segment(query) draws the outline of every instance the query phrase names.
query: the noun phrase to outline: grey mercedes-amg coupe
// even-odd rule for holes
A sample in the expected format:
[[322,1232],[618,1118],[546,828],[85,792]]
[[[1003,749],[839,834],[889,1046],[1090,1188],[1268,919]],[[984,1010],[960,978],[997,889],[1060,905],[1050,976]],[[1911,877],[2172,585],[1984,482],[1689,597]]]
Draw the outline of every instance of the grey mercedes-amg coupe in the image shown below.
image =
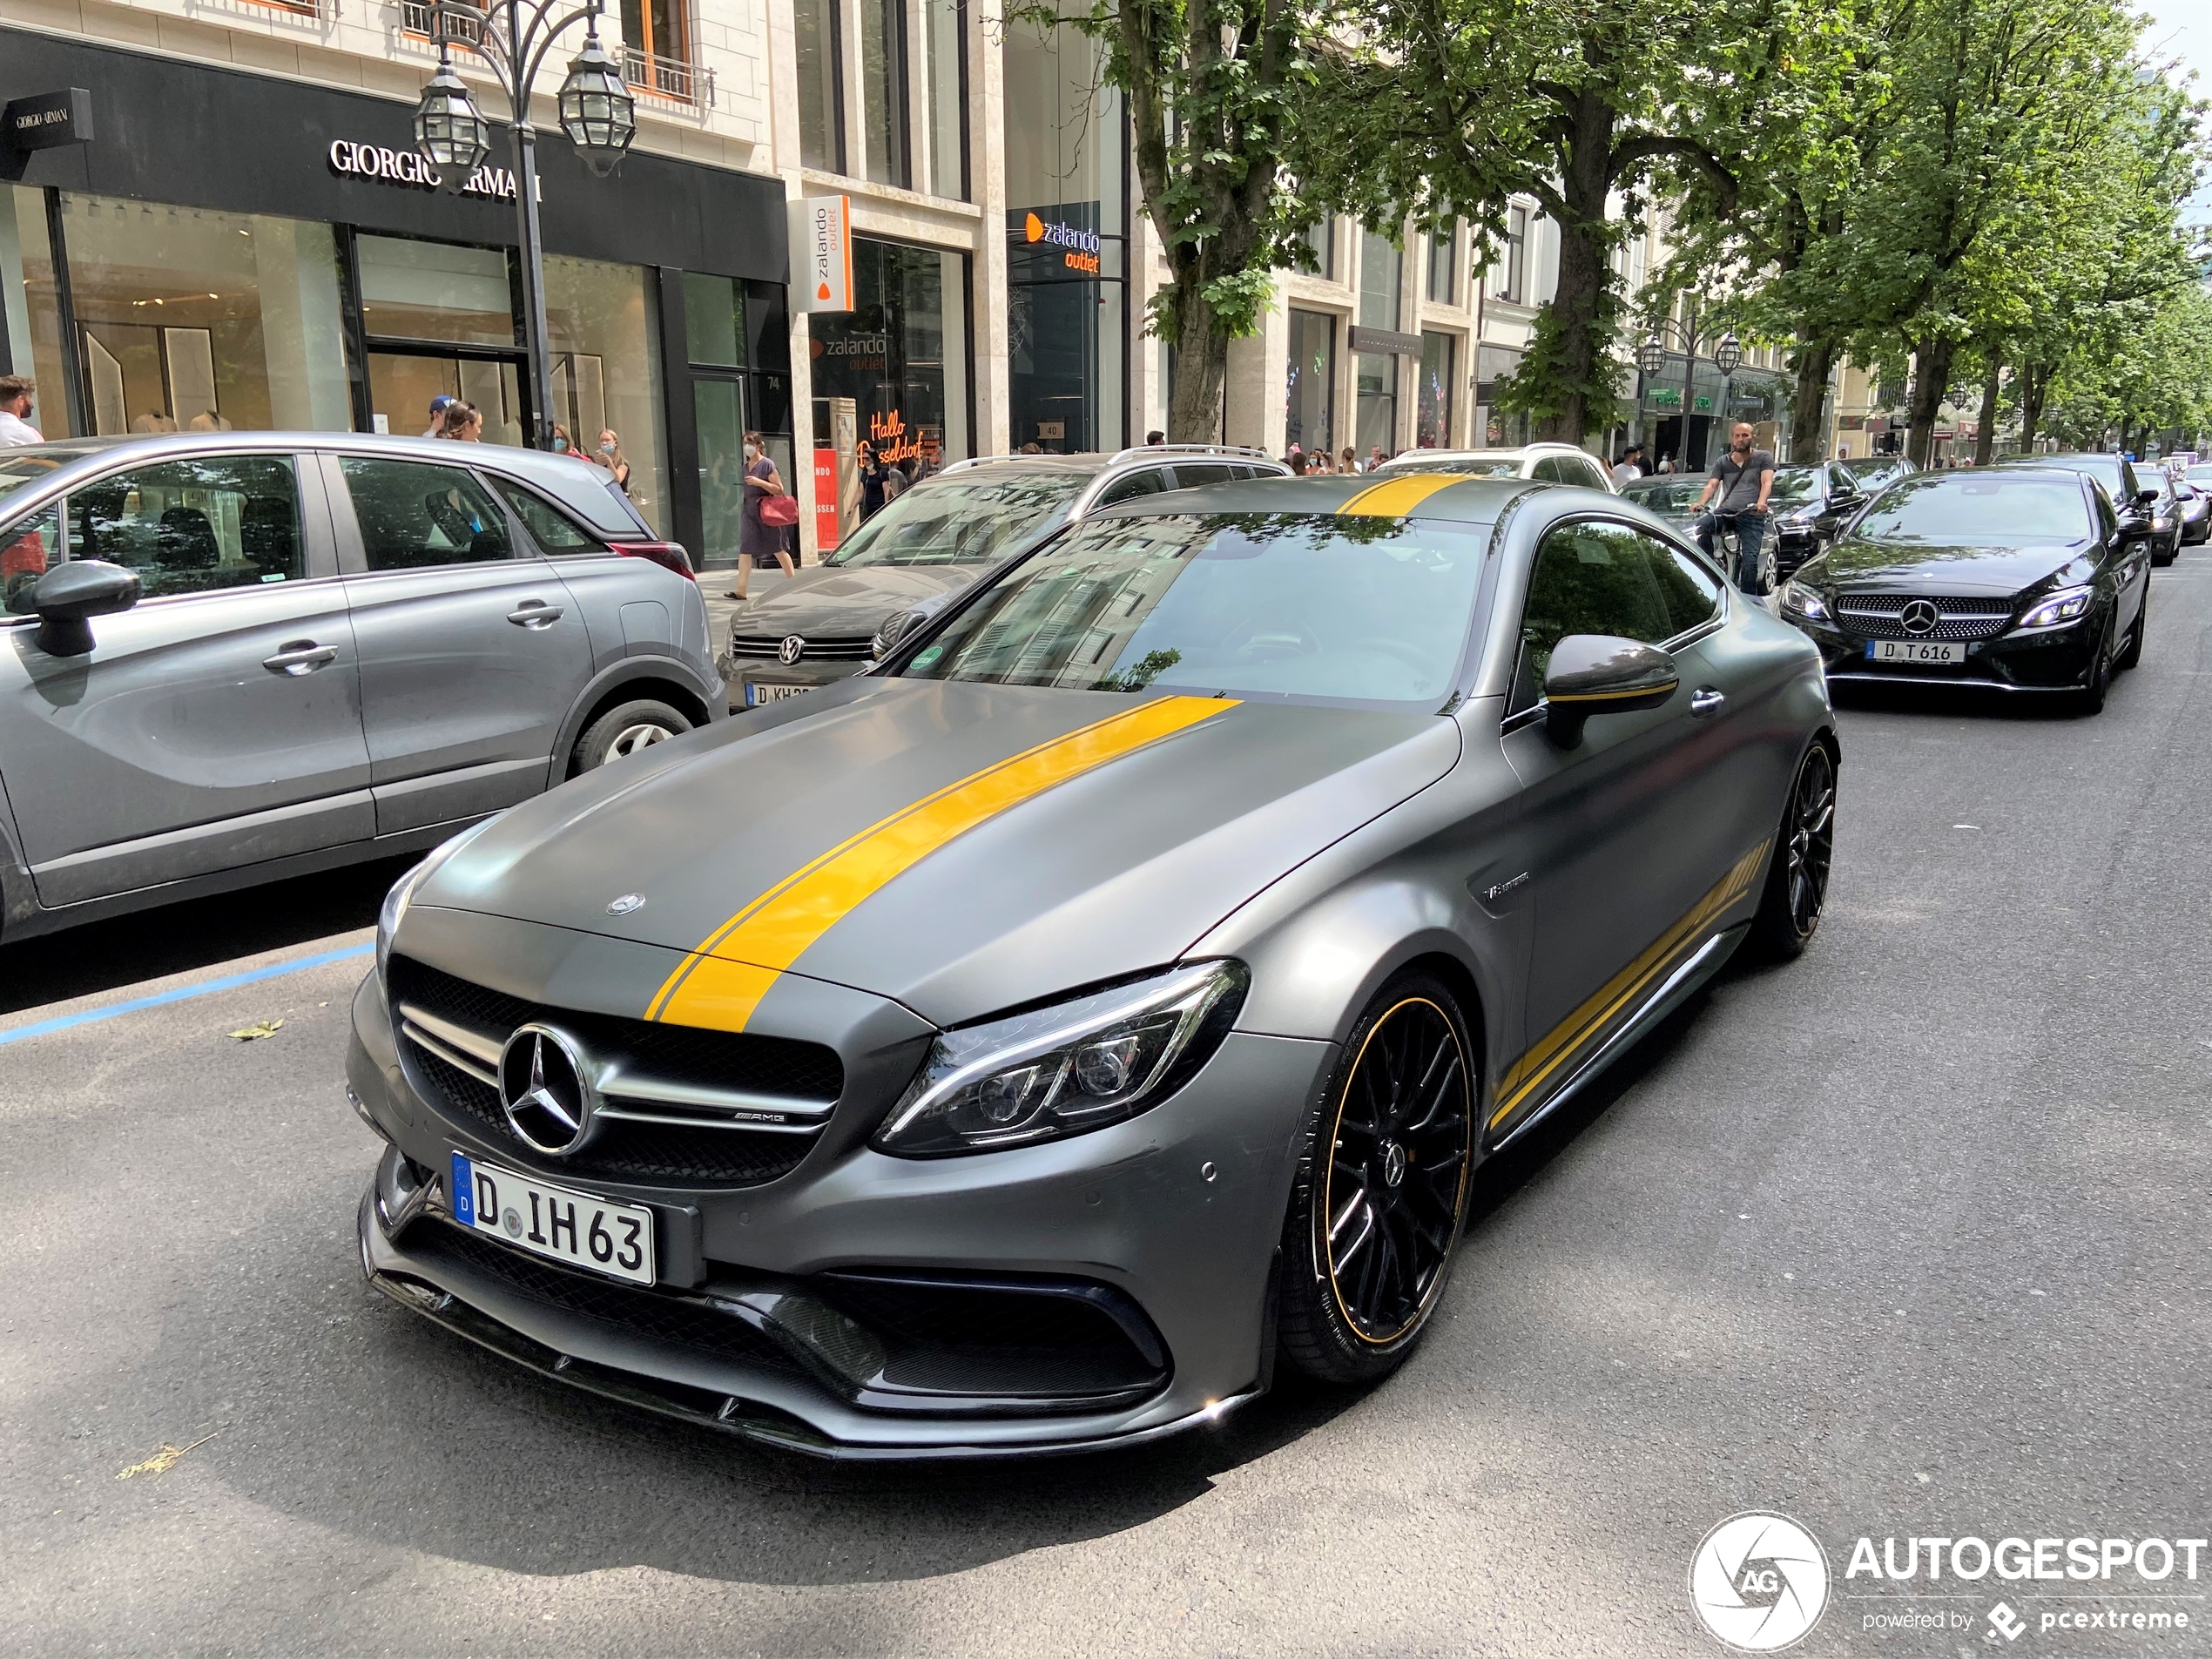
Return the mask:
[[1382,1377],[1411,1352],[1445,1292],[1475,1168],[1565,1101],[1745,944],[1788,957],[1815,934],[1829,875],[1838,752],[1817,648],[1753,604],[1658,519],[1608,494],[1525,481],[1407,475],[1250,482],[1133,502],[1074,526],[963,595],[864,674],[676,740],[489,819],[441,848],[393,890],[354,1012],[348,1080],[358,1110],[388,1143],[359,1212],[361,1258],[373,1285],[458,1333],[554,1379],[696,1422],[833,1457],[982,1456],[1121,1445],[1213,1420],[1267,1389],[1278,1360],[1342,1385]]

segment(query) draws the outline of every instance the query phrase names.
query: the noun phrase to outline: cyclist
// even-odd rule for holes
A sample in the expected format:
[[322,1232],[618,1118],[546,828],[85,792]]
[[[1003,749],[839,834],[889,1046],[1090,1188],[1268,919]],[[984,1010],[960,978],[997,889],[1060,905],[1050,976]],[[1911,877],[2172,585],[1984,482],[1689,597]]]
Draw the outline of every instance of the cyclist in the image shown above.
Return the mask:
[[1706,483],[1693,510],[1698,514],[1696,533],[1700,546],[1711,556],[1716,529],[1733,524],[1739,542],[1736,570],[1730,573],[1740,590],[1756,594],[1764,591],[1760,578],[1760,554],[1768,520],[1768,498],[1772,489],[1776,461],[1770,453],[1755,448],[1755,430],[1749,422],[1738,422],[1734,426],[1729,448],[1712,462]]

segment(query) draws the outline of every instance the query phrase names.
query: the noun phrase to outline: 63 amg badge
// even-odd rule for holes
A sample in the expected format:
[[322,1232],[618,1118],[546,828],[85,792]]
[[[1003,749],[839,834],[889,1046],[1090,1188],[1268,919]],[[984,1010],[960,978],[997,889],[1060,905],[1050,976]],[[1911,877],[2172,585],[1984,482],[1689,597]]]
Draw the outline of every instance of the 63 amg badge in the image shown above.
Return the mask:
[[1786,1516],[1764,1512],[1745,1512],[1725,1520],[1708,1533],[1695,1552],[1689,1575],[1691,1604],[1706,1629],[1726,1645],[1743,1651],[1765,1652],[1787,1648],[1810,1633],[1825,1608],[1830,1591],[1830,1569],[1823,1548],[1804,1527]]

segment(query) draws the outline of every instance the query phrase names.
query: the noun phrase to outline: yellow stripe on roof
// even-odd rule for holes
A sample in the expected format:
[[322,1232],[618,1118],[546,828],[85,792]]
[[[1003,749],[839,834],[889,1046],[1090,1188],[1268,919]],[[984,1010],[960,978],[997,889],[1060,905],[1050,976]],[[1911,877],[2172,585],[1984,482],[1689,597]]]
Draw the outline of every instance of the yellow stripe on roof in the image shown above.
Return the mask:
[[1339,515],[1388,517],[1404,517],[1433,494],[1464,481],[1462,474],[1411,473],[1396,475],[1354,495],[1335,510]]
[[1237,699],[1172,696],[1149,701],[985,768],[872,825],[802,867],[725,921],[683,961],[659,989],[647,1010],[648,1019],[731,1031],[741,1031],[779,974],[867,897],[962,833],[1068,780],[1235,707]]

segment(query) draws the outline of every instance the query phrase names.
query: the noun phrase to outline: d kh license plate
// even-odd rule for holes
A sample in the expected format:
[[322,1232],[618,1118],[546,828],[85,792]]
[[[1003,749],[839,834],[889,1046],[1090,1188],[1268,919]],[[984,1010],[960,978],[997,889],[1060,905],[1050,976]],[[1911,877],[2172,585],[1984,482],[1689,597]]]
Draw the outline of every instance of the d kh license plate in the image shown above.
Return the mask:
[[805,685],[749,683],[746,687],[747,706],[754,706],[772,701],[800,695],[815,688],[810,685]]
[[1874,640],[1867,643],[1865,655],[1870,661],[1884,663],[1892,662],[1921,664],[1959,664],[1965,660],[1966,650],[1963,644],[1909,640]]
[[479,1163],[456,1151],[452,1157],[451,1205],[456,1222],[540,1257],[648,1286],[656,1282],[653,1215],[647,1208],[619,1204]]

